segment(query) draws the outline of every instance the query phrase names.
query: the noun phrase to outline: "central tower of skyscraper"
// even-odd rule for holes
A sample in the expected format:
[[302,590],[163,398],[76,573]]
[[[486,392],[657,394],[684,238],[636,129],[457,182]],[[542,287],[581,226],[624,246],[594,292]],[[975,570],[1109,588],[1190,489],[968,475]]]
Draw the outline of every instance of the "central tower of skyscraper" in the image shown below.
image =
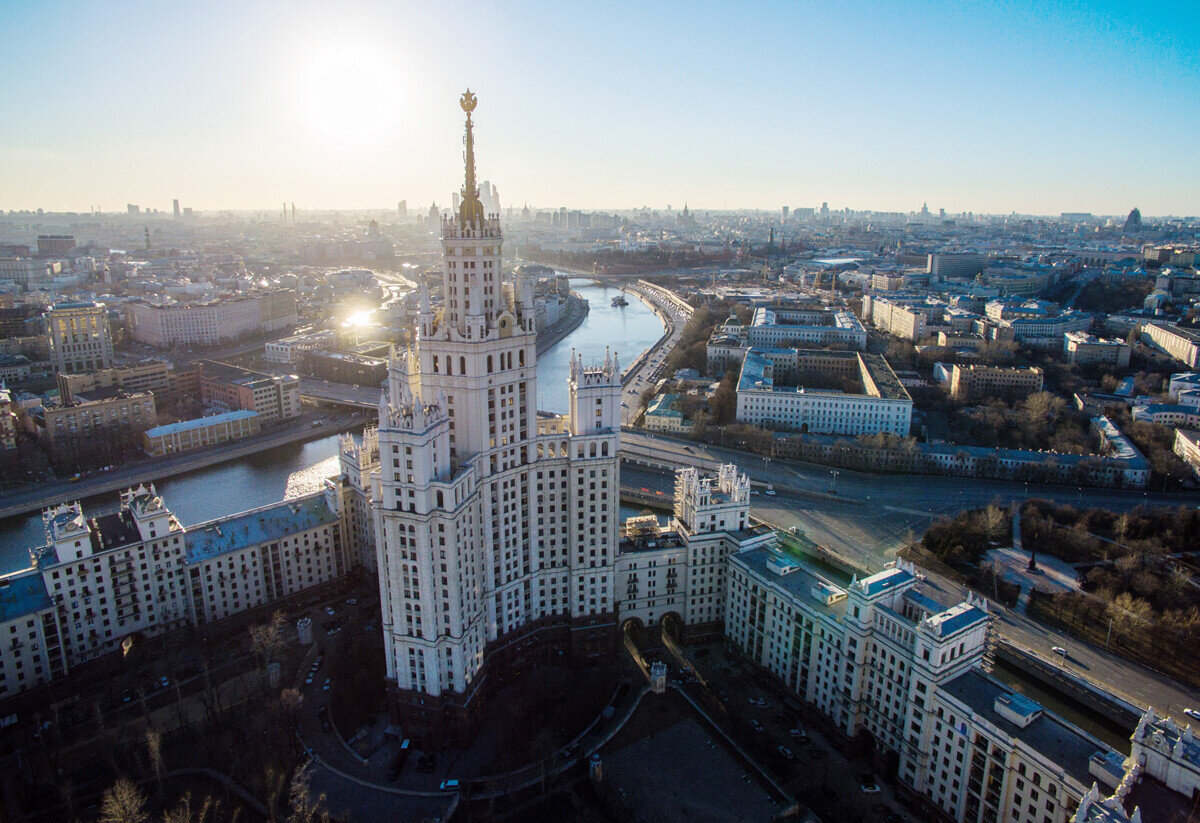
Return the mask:
[[502,231],[498,214],[485,214],[476,183],[472,116],[478,99],[468,90],[459,101],[465,113],[465,180],[457,213],[443,220],[443,288],[441,306],[434,307],[424,282],[420,287],[416,342],[411,349],[393,354],[379,410],[379,464],[372,479],[372,499],[386,661],[393,720],[423,745],[468,741],[476,729],[487,694],[517,671],[564,656],[577,661],[610,653],[615,636],[614,571],[618,540],[620,371],[615,357],[591,368],[572,356],[567,415],[540,414],[536,408],[537,356],[533,282],[527,276],[505,283],[501,269]]

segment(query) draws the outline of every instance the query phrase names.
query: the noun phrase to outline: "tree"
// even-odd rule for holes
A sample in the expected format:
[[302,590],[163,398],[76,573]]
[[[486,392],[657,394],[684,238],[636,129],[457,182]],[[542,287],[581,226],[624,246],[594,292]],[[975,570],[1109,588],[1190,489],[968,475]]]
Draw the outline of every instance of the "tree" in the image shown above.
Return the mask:
[[147,751],[155,777],[158,789],[161,795],[162,789],[163,767],[162,740],[162,734],[152,727],[147,727],[145,735]]
[[286,623],[286,619],[282,611],[276,611],[268,623],[252,625],[249,630],[252,651],[260,659],[260,664],[264,669],[277,658],[285,642],[283,630]]
[[291,808],[291,813],[287,819],[287,823],[312,823],[316,821],[323,823],[328,823],[329,819],[328,811],[324,808],[325,800],[325,795],[313,796],[310,784],[310,768],[307,764],[297,769],[290,784],[289,797]]
[[146,809],[146,799],[136,785],[127,778],[119,778],[115,784],[104,792],[101,802],[99,823],[148,823],[150,816]]

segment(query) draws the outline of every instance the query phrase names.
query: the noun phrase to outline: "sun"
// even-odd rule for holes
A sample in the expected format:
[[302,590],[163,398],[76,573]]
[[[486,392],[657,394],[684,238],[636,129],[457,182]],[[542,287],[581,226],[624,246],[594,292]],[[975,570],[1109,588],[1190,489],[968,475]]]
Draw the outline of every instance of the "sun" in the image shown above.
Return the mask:
[[297,62],[297,69],[290,79],[293,108],[296,113],[298,126],[313,145],[321,150],[354,151],[382,147],[388,139],[393,139],[400,122],[400,114],[403,101],[398,99],[400,68],[397,56],[376,45],[366,42],[335,41],[315,44]]

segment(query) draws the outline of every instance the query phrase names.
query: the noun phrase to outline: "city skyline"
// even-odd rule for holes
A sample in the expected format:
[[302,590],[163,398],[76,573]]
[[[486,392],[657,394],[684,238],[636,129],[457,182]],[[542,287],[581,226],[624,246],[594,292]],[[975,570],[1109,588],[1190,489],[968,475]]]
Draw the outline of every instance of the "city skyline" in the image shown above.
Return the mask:
[[[316,6],[239,8],[218,3],[187,11],[131,7],[115,12],[55,3],[10,14],[13,31],[55,31],[59,57],[31,73],[41,51],[38,37],[19,40],[0,62],[23,83],[8,85],[0,97],[19,116],[0,144],[12,167],[0,186],[0,208],[86,212],[91,204],[116,213],[129,201],[169,212],[174,198],[199,210],[267,210],[286,200],[305,210],[387,208],[403,198],[415,210],[451,205],[444,181],[455,177],[457,122],[441,101],[467,86],[495,102],[495,115],[482,121],[478,137],[506,206],[552,203],[587,209],[629,209],[645,204],[713,210],[810,206],[908,212],[921,207],[985,214],[1125,213],[1136,205],[1147,215],[1194,215],[1200,208],[1187,183],[1200,168],[1187,140],[1198,116],[1178,104],[1197,85],[1200,63],[1183,48],[1200,27],[1196,13],[1156,3],[1133,9],[1097,2],[1058,7],[1029,4],[967,10],[936,2],[908,7],[881,1],[854,11],[763,4],[736,13],[715,9],[563,10],[533,3],[502,9],[358,3],[331,13]],[[1157,128],[1118,113],[1172,110],[1173,121]],[[453,59],[460,42],[490,44],[480,60]]]

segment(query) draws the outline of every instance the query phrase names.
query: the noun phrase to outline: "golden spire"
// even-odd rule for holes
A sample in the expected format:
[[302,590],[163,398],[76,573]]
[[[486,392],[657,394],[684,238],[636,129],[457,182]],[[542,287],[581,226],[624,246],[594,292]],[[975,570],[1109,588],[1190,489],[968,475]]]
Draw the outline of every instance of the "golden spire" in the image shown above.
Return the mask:
[[473,146],[473,125],[471,117],[477,103],[477,98],[468,88],[460,98],[460,106],[466,114],[465,153],[465,183],[462,193],[462,200],[459,211],[460,224],[465,226],[474,223],[482,223],[484,216],[475,177],[475,168]]

